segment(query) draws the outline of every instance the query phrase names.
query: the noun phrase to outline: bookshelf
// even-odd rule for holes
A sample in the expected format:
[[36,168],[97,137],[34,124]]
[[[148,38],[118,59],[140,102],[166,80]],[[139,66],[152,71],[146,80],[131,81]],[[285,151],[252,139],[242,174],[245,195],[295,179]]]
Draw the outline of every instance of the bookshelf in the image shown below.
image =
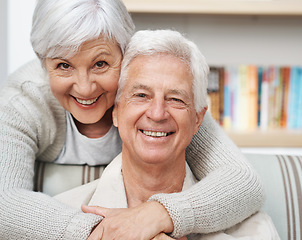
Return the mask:
[[209,108],[214,119],[222,125],[230,136],[239,147],[257,147],[261,146],[270,147],[302,147],[302,67],[265,67],[250,65],[242,65],[238,67],[211,67],[209,78],[208,97],[209,95]]
[[220,14],[235,15],[233,14],[246,15],[248,14],[253,15],[302,15],[302,1],[294,0],[146,0],[142,1],[138,0],[123,0],[128,9],[132,13],[154,13],[199,14]]
[[[148,29],[173,28],[184,33],[200,47],[210,66],[224,66],[245,64],[285,66],[301,65],[301,60],[297,53],[302,51],[301,43],[296,39],[302,39],[302,1],[280,0],[152,0],[139,1],[135,0],[123,0],[134,20],[137,30]],[[302,148],[302,130],[273,129],[265,130],[255,129],[257,130],[226,130],[227,133],[239,147],[255,147],[266,148],[273,147]]]

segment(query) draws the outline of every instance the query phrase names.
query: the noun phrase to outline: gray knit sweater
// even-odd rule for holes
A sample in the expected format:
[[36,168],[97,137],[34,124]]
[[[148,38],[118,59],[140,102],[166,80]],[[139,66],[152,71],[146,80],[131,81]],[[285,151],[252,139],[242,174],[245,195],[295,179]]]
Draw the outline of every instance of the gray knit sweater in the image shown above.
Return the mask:
[[[27,64],[9,77],[9,81],[0,90],[0,233],[0,239],[86,239],[94,226],[100,221],[101,217],[90,214],[86,214],[71,208],[42,193],[33,192],[34,164],[36,160],[52,162],[60,152],[64,144],[66,131],[65,111],[53,96],[49,87],[48,79],[38,60]],[[191,168],[200,182],[190,189],[184,192],[172,194],[158,194],[149,199],[158,201],[166,207],[174,223],[174,231],[171,236],[177,237],[193,233],[207,233],[227,228],[241,221],[261,208],[264,200],[264,194],[262,185],[257,175],[237,148],[214,121],[209,114],[206,114],[203,124],[187,150],[187,158]]]

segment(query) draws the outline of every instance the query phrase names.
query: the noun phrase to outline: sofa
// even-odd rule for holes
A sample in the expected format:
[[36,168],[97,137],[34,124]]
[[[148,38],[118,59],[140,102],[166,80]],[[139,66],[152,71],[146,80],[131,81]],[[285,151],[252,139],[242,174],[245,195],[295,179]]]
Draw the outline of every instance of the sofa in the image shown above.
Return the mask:
[[[302,176],[302,156],[275,155],[253,154],[245,154],[248,160],[258,173],[263,182],[266,193],[266,201],[263,208],[272,219],[279,234],[281,240],[291,240],[302,239],[301,231],[302,227],[302,190],[301,186]],[[35,190],[44,192],[49,195],[52,196],[72,188],[89,182],[98,179],[104,169],[104,166],[92,167],[88,166],[60,165],[48,163],[37,162],[35,167]]]

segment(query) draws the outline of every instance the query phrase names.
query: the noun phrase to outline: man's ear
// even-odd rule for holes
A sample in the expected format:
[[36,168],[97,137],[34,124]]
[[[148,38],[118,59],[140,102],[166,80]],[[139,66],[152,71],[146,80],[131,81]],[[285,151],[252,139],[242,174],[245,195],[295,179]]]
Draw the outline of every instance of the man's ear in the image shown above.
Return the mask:
[[112,113],[113,125],[116,127],[118,127],[118,122],[117,111],[118,105],[116,104],[113,109]]
[[198,113],[196,113],[196,121],[194,134],[196,134],[198,131],[202,123],[206,112],[208,108],[209,107],[205,107]]

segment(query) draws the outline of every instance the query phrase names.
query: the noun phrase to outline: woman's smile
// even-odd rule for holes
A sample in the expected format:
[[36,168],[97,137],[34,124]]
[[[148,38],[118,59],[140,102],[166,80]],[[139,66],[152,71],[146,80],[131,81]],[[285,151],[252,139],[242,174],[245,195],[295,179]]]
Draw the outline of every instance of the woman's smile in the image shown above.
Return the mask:
[[84,100],[86,99],[82,99],[74,97],[73,97],[77,102],[83,105],[91,105],[96,102],[99,98],[101,96],[97,97],[93,99],[88,99]]

